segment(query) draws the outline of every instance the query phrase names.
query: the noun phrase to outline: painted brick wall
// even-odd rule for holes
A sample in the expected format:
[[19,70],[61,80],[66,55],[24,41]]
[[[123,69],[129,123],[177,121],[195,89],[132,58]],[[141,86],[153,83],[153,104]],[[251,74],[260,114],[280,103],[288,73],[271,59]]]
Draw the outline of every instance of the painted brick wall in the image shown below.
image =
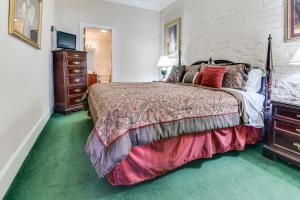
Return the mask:
[[276,81],[300,82],[300,66],[292,66],[288,64],[298,47],[300,47],[300,43],[285,43],[284,38],[285,0],[177,0],[176,2],[161,12],[161,54],[164,54],[164,24],[176,18],[181,16],[183,20],[182,33],[182,46],[183,60],[184,64],[191,64],[193,61],[205,59],[212,57],[216,59],[228,59],[234,61],[251,63],[252,65],[263,67],[265,64],[268,33],[272,33],[273,39],[274,77]]

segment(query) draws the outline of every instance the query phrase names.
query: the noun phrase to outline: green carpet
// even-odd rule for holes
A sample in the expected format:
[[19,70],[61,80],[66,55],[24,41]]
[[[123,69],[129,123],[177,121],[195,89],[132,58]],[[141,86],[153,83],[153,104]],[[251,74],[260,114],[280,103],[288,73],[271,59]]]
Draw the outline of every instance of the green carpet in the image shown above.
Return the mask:
[[136,199],[140,200],[147,199],[190,199],[213,200],[300,200],[300,169],[278,162],[273,162],[261,156],[261,145],[247,147],[246,151],[239,154],[233,152],[216,156],[212,159],[194,161],[179,169],[154,180],[130,187],[113,187],[103,178],[99,180],[84,150],[86,140],[92,128],[92,122],[83,111],[67,116],[56,114],[51,117],[15,179],[4,199],[9,200],[60,200],[77,199],[81,200],[100,199]]

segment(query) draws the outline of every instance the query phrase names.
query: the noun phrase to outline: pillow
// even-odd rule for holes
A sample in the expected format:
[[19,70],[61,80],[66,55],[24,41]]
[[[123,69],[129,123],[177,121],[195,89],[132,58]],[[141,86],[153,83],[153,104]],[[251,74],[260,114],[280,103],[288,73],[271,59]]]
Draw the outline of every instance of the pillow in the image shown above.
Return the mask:
[[201,83],[203,76],[203,72],[198,72],[197,76],[194,82],[195,85],[201,85]]
[[236,65],[231,65],[225,66],[225,74],[223,82],[223,87],[232,88],[234,89],[245,90],[246,83],[248,79],[248,72],[245,65],[243,64],[234,64]]
[[224,66],[212,65],[203,65],[201,66],[201,70],[204,70],[207,66],[214,67],[225,67],[225,73],[222,85],[224,87],[242,90],[245,90],[246,83],[248,79],[248,73],[251,69],[251,65],[247,64],[249,65],[243,64],[242,63],[240,64],[228,65]]
[[248,91],[255,92],[259,92],[261,88],[261,84],[263,73],[261,69],[253,69],[249,72],[248,77],[248,79],[246,83],[245,90]]
[[225,72],[225,67],[220,67],[206,66],[204,70],[204,71],[201,83],[202,86],[210,87],[215,88],[221,88]]
[[186,74],[185,74],[182,82],[185,83],[193,84],[196,85],[200,85],[201,83],[202,78],[203,74],[203,72],[197,72],[189,71],[191,72],[186,72]]
[[186,74],[188,72],[192,72],[190,71],[195,72],[199,72],[201,69],[201,65],[194,65],[190,66],[187,66],[185,69]]
[[188,72],[186,72],[183,78],[182,82],[185,83],[194,84],[195,79],[197,78],[198,72],[192,71]]
[[181,82],[182,79],[184,75],[185,71],[185,66],[173,66],[173,67],[168,78],[166,82],[171,82],[176,83]]

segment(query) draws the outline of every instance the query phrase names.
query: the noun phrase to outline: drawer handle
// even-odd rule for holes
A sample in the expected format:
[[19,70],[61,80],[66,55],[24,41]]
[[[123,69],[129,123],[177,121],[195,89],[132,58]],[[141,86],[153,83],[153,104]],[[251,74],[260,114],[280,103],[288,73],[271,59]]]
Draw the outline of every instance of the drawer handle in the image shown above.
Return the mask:
[[74,54],[74,58],[75,56],[76,58],[80,56],[78,54]]
[[300,152],[300,144],[296,142],[295,143],[294,141],[293,146],[297,147],[297,148]]
[[300,133],[300,129],[296,129],[296,132]]
[[74,79],[74,82],[79,83],[80,81],[80,79]]
[[73,61],[74,65],[79,65],[81,63],[79,61],[75,61],[74,63]]
[[82,71],[78,69],[77,69],[72,71],[75,73],[80,73]]
[[75,102],[77,103],[79,103],[83,100],[79,99],[76,99]]
[[81,89],[75,89],[74,91],[78,93],[81,92]]

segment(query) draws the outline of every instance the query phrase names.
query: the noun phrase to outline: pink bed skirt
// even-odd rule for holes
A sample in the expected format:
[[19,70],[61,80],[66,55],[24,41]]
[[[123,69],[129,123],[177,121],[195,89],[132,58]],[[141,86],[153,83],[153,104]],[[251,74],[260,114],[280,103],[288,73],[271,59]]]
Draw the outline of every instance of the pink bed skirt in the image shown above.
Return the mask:
[[198,134],[192,134],[175,137],[146,145],[134,147],[128,157],[112,170],[108,175],[108,179],[111,184],[116,186],[119,185],[131,185],[154,178],[177,168],[193,160],[201,158],[210,158],[217,153],[223,153],[232,150],[244,150],[246,144],[254,144],[262,139],[262,130],[253,127],[243,126],[236,126],[236,127],[213,130]]

